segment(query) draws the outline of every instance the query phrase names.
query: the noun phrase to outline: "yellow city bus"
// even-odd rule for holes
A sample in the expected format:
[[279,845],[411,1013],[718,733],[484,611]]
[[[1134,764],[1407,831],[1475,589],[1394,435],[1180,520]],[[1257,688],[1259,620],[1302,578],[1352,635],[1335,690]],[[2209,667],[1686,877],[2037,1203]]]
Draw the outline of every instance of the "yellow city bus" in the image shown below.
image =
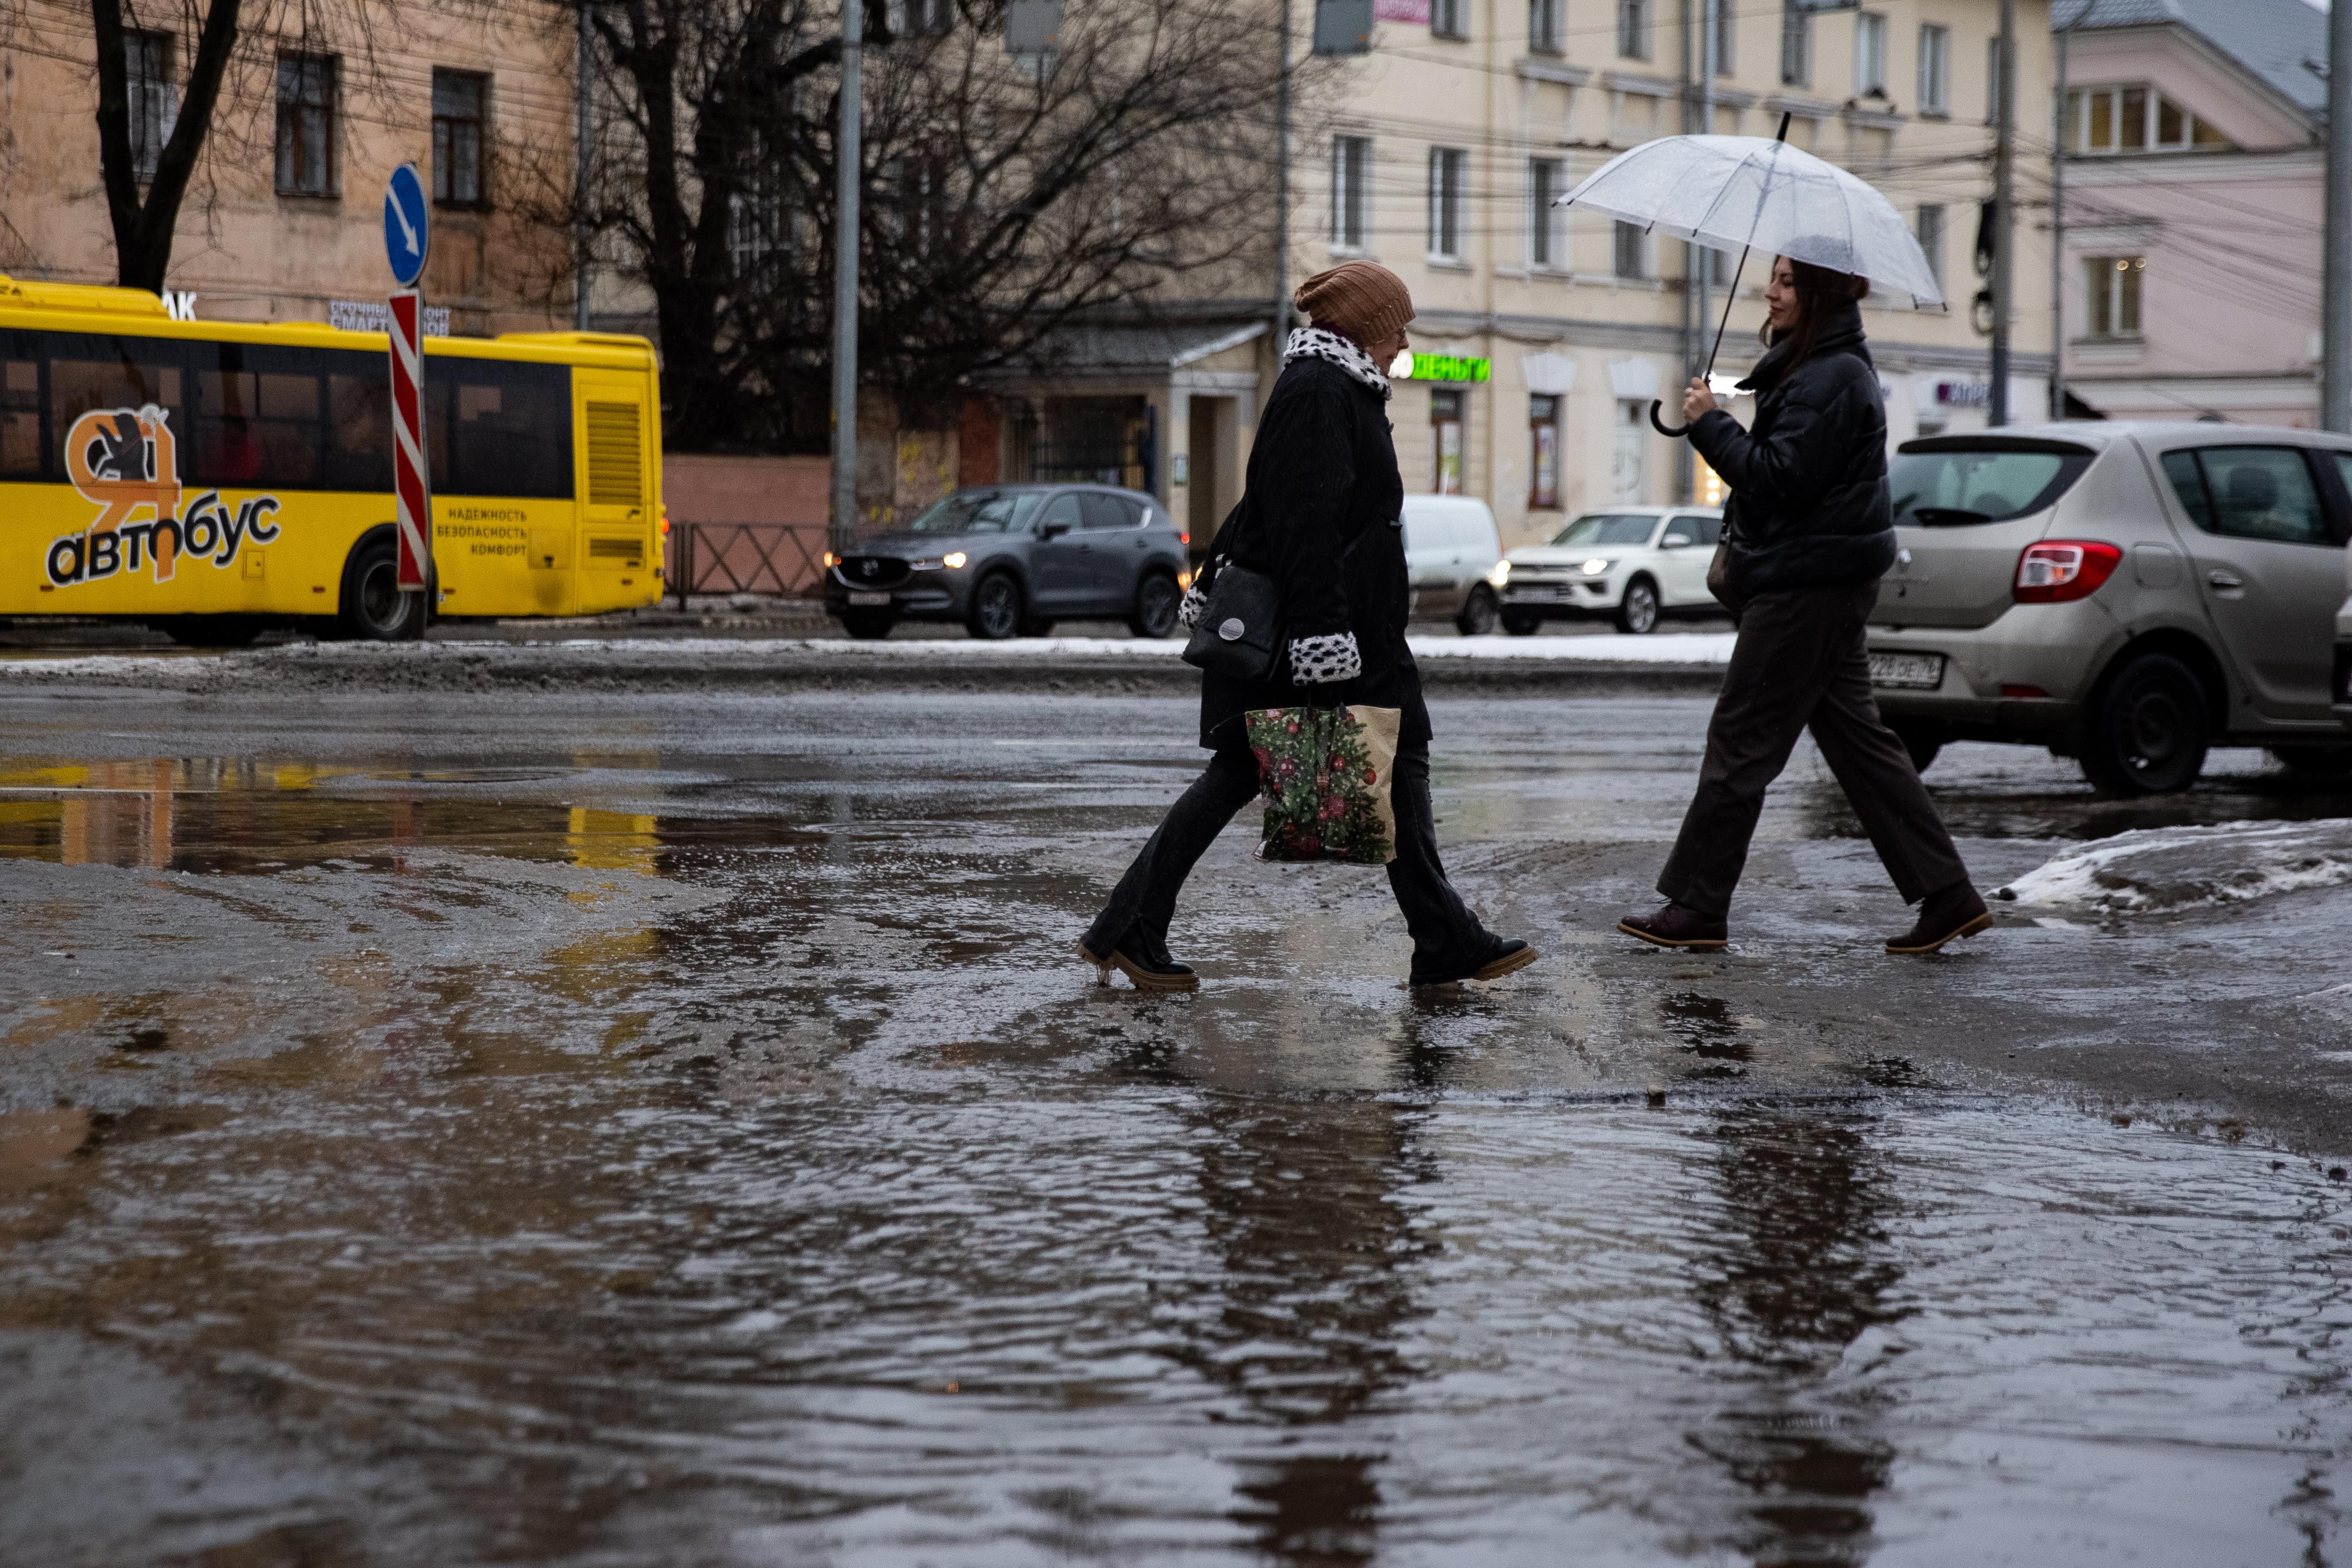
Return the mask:
[[[397,592],[387,337],[306,323],[264,325],[174,320],[156,295],[139,290],[18,282],[0,275],[0,615],[100,616],[149,623],[186,643],[243,643],[268,626],[301,624],[331,635],[388,641],[422,635],[426,594]],[[573,615],[649,604],[660,595],[662,514],[657,375],[653,348],[644,339],[579,332],[425,340],[426,413],[437,614],[466,617]]]

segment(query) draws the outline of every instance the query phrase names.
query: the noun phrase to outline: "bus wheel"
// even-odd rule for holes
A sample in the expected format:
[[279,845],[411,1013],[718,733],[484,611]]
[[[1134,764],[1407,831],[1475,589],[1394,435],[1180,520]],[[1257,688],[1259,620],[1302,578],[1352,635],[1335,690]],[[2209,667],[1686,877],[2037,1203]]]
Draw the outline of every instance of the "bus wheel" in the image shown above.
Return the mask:
[[418,592],[403,592],[397,589],[397,544],[388,533],[363,540],[350,556],[343,573],[338,621],[343,635],[352,640],[382,642],[411,641],[421,635],[425,596]]

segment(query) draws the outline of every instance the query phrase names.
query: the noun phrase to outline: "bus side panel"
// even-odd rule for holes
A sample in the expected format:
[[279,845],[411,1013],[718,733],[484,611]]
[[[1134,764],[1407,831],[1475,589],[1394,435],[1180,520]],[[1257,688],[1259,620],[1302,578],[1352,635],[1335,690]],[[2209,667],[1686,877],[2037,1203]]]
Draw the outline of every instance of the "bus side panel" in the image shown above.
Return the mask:
[[442,593],[439,612],[446,615],[501,617],[574,614],[576,506],[566,498],[435,497],[434,553]]
[[213,613],[332,614],[345,558],[359,535],[383,517],[388,497],[188,487],[176,501],[127,503],[121,496],[92,501],[70,485],[0,485],[0,613],[155,617]]

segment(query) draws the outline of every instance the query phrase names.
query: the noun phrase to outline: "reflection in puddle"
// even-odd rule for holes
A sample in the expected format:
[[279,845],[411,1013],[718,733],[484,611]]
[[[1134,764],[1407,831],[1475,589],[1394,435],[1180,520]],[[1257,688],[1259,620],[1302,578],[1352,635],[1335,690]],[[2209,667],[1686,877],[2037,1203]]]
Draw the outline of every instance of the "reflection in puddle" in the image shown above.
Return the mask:
[[[661,874],[665,840],[656,815],[439,794],[431,787],[539,781],[564,778],[564,769],[490,769],[364,772],[238,759],[156,759],[0,769],[0,857],[198,873],[256,872],[358,854],[372,863],[409,846],[457,847],[648,875]],[[351,781],[415,786],[422,792],[345,791],[324,787]]]
[[1695,1078],[1736,1078],[1744,1075],[1744,1064],[1754,1061],[1754,1047],[1745,1033],[1747,1023],[1734,1017],[1725,1000],[1684,990],[1661,997],[1656,1004],[1660,1021],[1669,1037],[1681,1042],[1678,1049],[1696,1060],[1685,1076]]

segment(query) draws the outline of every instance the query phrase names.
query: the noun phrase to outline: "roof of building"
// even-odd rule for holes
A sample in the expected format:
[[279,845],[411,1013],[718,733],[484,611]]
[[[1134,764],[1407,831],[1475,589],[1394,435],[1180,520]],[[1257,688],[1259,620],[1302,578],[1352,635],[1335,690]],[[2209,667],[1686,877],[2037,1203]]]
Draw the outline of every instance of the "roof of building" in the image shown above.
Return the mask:
[[2053,27],[2073,26],[2084,30],[2175,24],[2183,26],[2318,120],[2325,118],[2326,83],[2306,62],[2326,60],[2326,14],[2303,0],[2087,0],[2087,13],[2082,9],[2085,0],[2053,0]]

